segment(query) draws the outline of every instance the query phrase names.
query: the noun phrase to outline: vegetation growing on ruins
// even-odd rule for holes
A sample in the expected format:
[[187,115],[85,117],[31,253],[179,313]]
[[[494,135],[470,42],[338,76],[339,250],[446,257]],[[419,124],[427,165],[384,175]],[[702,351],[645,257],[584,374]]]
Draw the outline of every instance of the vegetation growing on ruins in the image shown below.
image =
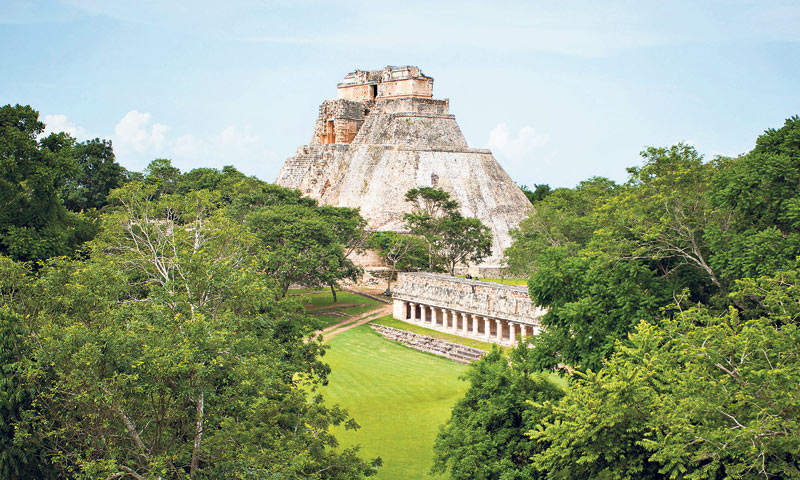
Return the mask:
[[[550,310],[541,320],[547,331],[518,349],[519,359],[497,367],[489,357],[474,365],[469,374],[471,386],[437,439],[437,471],[449,471],[454,478],[528,479],[533,478],[800,478],[800,425],[797,421],[800,374],[800,312],[798,220],[797,207],[800,196],[800,117],[789,118],[782,128],[766,130],[751,152],[736,158],[718,158],[708,163],[689,145],[645,149],[643,166],[629,169],[630,179],[622,186],[601,178],[590,179],[573,189],[557,189],[535,203],[535,209],[515,233],[516,243],[506,252],[511,268],[528,274],[532,300]],[[553,388],[533,383],[532,371],[558,367],[569,379],[563,397]],[[480,419],[498,411],[492,404],[519,413],[521,424],[504,430]],[[508,463],[461,461],[474,452],[488,452]],[[510,388],[487,388],[500,383]],[[523,385],[519,394],[512,385]]]

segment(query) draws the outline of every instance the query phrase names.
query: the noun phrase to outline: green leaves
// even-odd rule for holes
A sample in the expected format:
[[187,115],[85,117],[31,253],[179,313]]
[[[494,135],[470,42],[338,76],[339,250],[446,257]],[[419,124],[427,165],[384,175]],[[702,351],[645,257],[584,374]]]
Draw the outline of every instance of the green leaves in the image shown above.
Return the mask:
[[444,473],[448,471],[453,480],[481,479],[527,479],[546,478],[534,470],[529,460],[534,453],[542,449],[541,445],[523,435],[528,428],[542,420],[541,409],[532,403],[556,401],[565,393],[545,375],[532,373],[528,368],[530,349],[522,343],[511,355],[510,359],[503,356],[499,349],[495,349],[482,359],[472,365],[465,378],[471,383],[464,398],[457,403],[448,422],[441,428],[435,443],[434,473]]
[[433,271],[443,263],[452,276],[456,266],[460,264],[477,263],[491,254],[492,233],[479,219],[463,217],[458,211],[459,203],[451,199],[449,193],[432,187],[420,187],[409,190],[406,194],[406,201],[414,204],[413,211],[402,216],[411,233],[424,239],[428,246],[428,271]]

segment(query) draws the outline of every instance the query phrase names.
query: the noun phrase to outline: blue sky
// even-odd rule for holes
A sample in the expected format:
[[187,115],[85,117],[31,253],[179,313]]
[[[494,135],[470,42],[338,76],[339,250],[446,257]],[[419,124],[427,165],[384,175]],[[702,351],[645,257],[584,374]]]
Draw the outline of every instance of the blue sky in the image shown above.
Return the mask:
[[663,146],[688,141],[708,158],[747,152],[763,129],[781,126],[785,118],[800,113],[800,1],[490,1],[244,1],[126,1],[100,0],[28,1],[6,0],[0,4],[0,104],[31,104],[52,129],[67,130],[79,138],[112,138],[119,162],[131,170],[142,170],[152,158],[166,157],[184,171],[195,167],[231,165],[272,182],[285,158],[310,139],[319,103],[336,95],[336,84],[353,69],[377,69],[387,65],[417,65],[434,80],[434,97],[447,99],[471,147],[491,148],[503,167],[519,183],[570,186],[597,174],[624,182],[627,167],[641,163],[638,153],[646,146]]

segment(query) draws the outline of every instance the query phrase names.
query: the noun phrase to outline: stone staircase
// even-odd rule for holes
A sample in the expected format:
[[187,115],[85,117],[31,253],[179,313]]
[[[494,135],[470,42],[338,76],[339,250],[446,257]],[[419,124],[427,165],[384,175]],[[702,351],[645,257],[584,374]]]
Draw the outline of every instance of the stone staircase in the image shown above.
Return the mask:
[[373,128],[373,126],[383,112],[383,105],[377,102],[366,117],[364,122],[359,129],[356,135],[351,142],[351,144],[359,144],[364,143],[365,138]]
[[370,327],[388,339],[400,342],[416,350],[442,356],[454,361],[467,364],[482,358],[487,352],[483,350],[458,344],[411,332],[377,324],[370,324]]
[[280,185],[289,186],[293,188],[299,188],[307,173],[316,162],[321,158],[325,145],[307,145],[299,148],[294,157],[290,157],[285,163],[283,167],[280,171],[276,183]]

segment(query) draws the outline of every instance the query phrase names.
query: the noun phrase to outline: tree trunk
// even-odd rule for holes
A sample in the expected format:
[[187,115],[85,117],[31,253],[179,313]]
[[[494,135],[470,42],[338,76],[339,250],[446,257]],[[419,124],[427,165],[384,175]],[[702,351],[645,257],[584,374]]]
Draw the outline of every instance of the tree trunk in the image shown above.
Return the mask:
[[196,431],[193,448],[190,467],[190,478],[195,479],[199,463],[199,454],[203,432],[204,414],[204,394],[201,392],[196,404]]
[[335,289],[335,287],[333,283],[330,283],[330,289],[332,294],[333,300],[333,302],[336,303],[337,301],[337,295]]

